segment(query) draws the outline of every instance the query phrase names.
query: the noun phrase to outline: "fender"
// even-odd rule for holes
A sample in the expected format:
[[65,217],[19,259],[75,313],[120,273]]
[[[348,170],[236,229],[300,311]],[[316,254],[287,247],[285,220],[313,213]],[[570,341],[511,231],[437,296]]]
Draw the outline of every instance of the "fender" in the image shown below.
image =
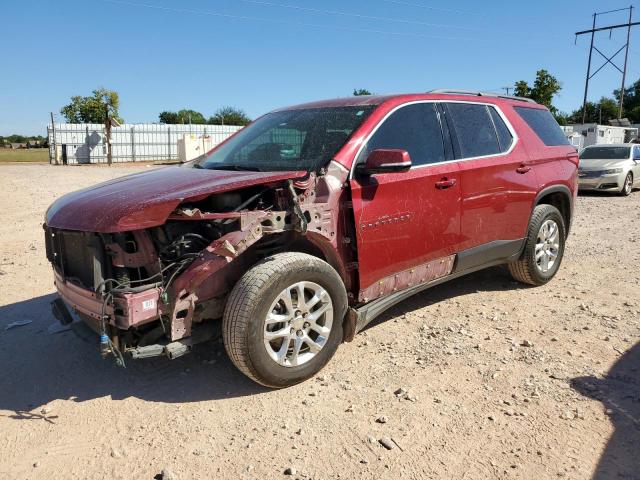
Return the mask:
[[529,219],[529,222],[533,213],[533,209],[537,206],[542,198],[550,194],[556,193],[560,193],[566,196],[569,203],[569,223],[565,226],[566,232],[566,236],[568,237],[573,216],[574,208],[574,198],[569,187],[563,184],[554,184],[543,189],[536,195],[531,211]]

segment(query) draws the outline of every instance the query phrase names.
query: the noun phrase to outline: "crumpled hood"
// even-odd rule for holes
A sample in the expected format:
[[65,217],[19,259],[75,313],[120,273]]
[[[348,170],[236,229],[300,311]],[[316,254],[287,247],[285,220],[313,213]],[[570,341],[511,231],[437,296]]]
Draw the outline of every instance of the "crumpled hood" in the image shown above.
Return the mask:
[[185,201],[198,201],[212,194],[225,192],[256,185],[277,183],[284,180],[304,177],[308,173],[301,171],[269,172],[254,172],[211,170],[178,167],[168,167],[122,177],[65,195],[54,202],[46,212],[46,223],[49,227],[71,230],[106,233],[136,230],[161,225],[178,205]]

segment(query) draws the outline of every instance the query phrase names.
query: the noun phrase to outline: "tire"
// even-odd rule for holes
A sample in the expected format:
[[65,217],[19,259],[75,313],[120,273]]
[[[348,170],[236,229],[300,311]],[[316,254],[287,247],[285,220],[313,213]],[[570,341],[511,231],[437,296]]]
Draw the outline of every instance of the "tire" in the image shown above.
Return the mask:
[[[542,204],[535,207],[528,227],[524,250],[520,259],[508,264],[509,271],[514,279],[523,283],[538,286],[546,284],[554,277],[560,266],[564,252],[566,236],[566,229],[563,217],[557,208],[551,205]],[[552,231],[551,225],[555,225],[557,229],[556,233],[557,237],[552,239],[550,234],[548,241],[538,241],[545,237],[541,227],[546,225],[548,233]],[[546,256],[550,260],[545,264],[545,252],[552,252]],[[551,258],[554,251],[556,256],[551,264]],[[537,253],[542,256],[537,259]],[[541,249],[538,245],[544,245]]]
[[620,193],[621,196],[626,196],[630,195],[633,189],[633,176],[632,172],[629,172],[626,176],[621,190]]
[[[239,370],[257,383],[273,388],[282,388],[302,382],[319,372],[333,356],[343,338],[343,321],[347,308],[347,297],[345,287],[338,273],[326,262],[307,254],[291,252],[276,254],[261,261],[245,273],[233,288],[228,298],[223,317],[223,342],[230,359]],[[300,303],[300,289],[305,300]]]

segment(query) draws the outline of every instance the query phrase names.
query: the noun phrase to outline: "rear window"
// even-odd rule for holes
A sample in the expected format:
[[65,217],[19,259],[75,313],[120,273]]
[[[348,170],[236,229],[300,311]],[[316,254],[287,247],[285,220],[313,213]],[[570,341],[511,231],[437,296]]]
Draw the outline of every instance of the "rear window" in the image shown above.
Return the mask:
[[630,147],[597,146],[599,147],[587,147],[580,155],[580,159],[600,159],[604,160],[617,159],[628,159],[630,156]]
[[560,127],[550,112],[545,109],[537,109],[522,107],[513,107],[517,112],[532,129],[542,141],[545,145],[550,146],[568,145],[570,144]]
[[460,153],[462,158],[478,157],[499,154],[501,150],[493,123],[487,107],[481,104],[453,103],[448,103],[447,105],[458,140],[460,148]]

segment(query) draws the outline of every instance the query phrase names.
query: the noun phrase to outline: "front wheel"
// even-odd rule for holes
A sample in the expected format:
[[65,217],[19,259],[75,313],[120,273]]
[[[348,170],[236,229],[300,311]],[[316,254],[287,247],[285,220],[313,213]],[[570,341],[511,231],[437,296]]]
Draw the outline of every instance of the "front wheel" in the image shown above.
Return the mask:
[[620,192],[620,195],[625,196],[627,196],[631,194],[633,186],[633,175],[630,171],[625,178],[622,188]]
[[518,281],[529,284],[539,286],[544,284],[551,280],[558,270],[563,257],[566,236],[564,220],[558,209],[551,205],[542,204],[535,207],[530,222],[523,254],[519,260],[508,264],[511,275]]
[[310,255],[294,252],[277,254],[263,260],[247,271],[235,286],[229,296],[223,318],[223,341],[229,357],[238,369],[257,383],[274,388],[281,388],[304,381],[321,370],[334,354],[343,337],[342,323],[347,307],[347,296],[342,280],[336,271],[324,261]]

